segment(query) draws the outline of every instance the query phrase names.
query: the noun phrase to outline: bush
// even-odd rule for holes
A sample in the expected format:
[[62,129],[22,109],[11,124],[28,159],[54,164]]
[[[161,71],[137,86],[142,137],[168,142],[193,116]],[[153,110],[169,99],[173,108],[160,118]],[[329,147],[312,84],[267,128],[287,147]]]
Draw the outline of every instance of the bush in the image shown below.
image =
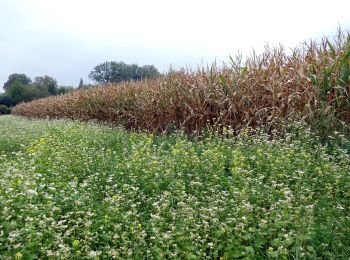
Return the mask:
[[5,105],[0,105],[0,115],[10,114],[11,113],[11,109]]
[[15,102],[11,96],[7,94],[0,94],[0,105],[6,105],[7,107],[11,107],[11,106],[15,105]]

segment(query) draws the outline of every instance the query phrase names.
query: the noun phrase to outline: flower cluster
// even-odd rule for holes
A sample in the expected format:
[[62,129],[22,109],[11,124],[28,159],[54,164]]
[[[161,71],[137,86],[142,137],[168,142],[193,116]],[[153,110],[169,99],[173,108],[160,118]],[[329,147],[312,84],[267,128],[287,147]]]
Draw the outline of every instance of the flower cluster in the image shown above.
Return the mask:
[[194,139],[180,133],[167,136],[156,136],[151,134],[128,132],[121,129],[87,123],[64,121],[28,120],[10,116],[0,117],[0,231],[0,254],[2,259],[32,259],[36,258],[63,259],[143,259],[178,258],[182,259],[287,258],[348,258],[350,254],[350,168],[348,152],[336,146],[331,149],[318,143],[317,138],[305,129],[279,137],[271,138],[263,133],[226,138],[222,136],[209,135]]

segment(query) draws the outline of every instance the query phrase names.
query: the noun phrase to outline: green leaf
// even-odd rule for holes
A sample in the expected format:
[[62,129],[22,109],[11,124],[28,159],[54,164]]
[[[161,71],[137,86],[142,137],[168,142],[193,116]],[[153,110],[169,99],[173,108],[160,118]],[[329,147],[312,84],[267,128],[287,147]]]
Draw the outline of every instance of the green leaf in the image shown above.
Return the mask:
[[248,72],[248,68],[247,67],[243,67],[240,72],[240,75],[243,76]]
[[309,76],[309,78],[314,86],[318,86],[318,81],[316,75],[312,74]]
[[223,86],[227,86],[227,83],[225,77],[223,75],[219,75],[219,77],[220,81]]
[[332,55],[334,58],[336,55],[336,51],[334,47],[327,38],[327,43],[330,49],[331,49]]
[[279,254],[278,255],[278,251],[269,251],[268,253],[269,257],[276,258],[278,258]]
[[186,255],[186,259],[189,260],[195,260],[199,259],[197,256],[191,253],[190,253]]

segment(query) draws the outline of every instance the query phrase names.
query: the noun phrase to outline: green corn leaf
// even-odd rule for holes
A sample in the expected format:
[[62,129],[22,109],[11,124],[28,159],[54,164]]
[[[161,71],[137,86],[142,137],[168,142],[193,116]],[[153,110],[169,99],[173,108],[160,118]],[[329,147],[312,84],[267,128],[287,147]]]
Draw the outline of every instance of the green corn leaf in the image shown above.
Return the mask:
[[240,72],[241,77],[242,76],[244,75],[248,72],[248,68],[247,67],[243,67]]
[[329,47],[331,50],[332,56],[335,57],[336,55],[336,51],[334,47],[330,42],[331,41],[327,40],[327,43]]
[[342,59],[341,58],[341,62],[342,66],[344,64],[348,64],[349,62],[349,60],[348,60],[350,56],[350,46],[347,51],[345,53]]
[[223,86],[227,86],[227,83],[225,77],[223,75],[219,75],[219,77],[220,81]]
[[341,79],[344,84],[348,84],[350,75],[350,67],[345,68],[343,69]]
[[309,77],[309,78],[314,86],[317,86],[318,85],[318,81],[316,76],[313,74],[312,73]]

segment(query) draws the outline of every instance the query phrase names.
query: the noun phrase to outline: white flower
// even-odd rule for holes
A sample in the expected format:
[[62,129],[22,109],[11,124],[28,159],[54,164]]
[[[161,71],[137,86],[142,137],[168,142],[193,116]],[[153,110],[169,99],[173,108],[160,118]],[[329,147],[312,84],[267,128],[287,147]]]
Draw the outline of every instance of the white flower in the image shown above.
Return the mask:
[[27,194],[31,196],[36,196],[38,194],[37,191],[29,189],[28,191],[27,189]]
[[339,209],[343,210],[344,208],[342,205],[338,204],[336,208]]

